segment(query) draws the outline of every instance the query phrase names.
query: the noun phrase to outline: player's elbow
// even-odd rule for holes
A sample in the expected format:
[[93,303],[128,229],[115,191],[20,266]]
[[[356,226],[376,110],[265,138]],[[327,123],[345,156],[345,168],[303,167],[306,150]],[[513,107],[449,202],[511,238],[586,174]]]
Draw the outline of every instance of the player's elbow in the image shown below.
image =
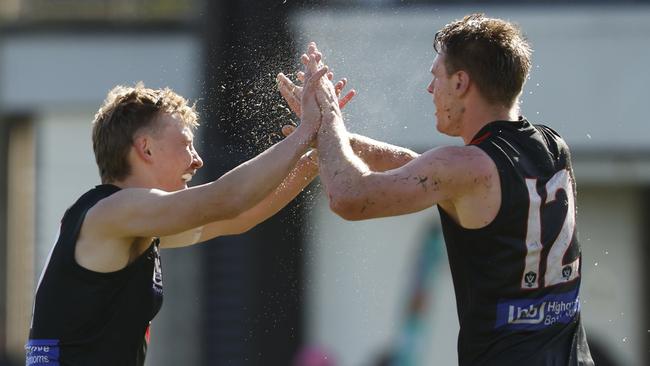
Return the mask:
[[330,209],[339,216],[344,219],[350,221],[356,221],[365,219],[364,212],[363,201],[355,197],[345,196],[330,196]]

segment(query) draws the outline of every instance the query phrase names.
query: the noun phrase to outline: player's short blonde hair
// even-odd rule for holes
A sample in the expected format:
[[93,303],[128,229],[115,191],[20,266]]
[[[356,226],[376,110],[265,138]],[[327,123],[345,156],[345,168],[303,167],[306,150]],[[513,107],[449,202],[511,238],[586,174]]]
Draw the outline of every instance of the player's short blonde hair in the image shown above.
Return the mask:
[[477,13],[466,16],[462,19],[449,23],[436,33],[434,40],[434,50],[445,55],[445,64],[447,73],[452,74],[460,70],[467,72],[476,84],[482,95],[487,101],[509,107],[515,103],[522,90],[531,66],[531,57],[532,49],[517,25],[501,19],[489,18]]
[[157,118],[160,114],[165,113],[176,116],[185,126],[195,129],[198,125],[198,116],[194,105],[190,106],[185,98],[177,94],[168,88],[160,89],[153,89],[147,88],[140,82],[133,86],[127,86],[119,85],[110,90],[103,104],[95,115],[92,134],[93,148],[102,182],[107,183],[123,180],[131,173],[131,168],[127,158],[136,134],[144,129],[148,129],[152,132],[157,131]]

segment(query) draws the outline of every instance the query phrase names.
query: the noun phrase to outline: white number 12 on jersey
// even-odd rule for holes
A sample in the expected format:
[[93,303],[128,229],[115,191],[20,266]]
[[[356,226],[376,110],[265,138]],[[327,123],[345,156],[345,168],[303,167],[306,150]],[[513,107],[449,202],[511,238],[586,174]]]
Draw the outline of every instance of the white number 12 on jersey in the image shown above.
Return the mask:
[[[579,258],[566,265],[562,264],[563,257],[569,247],[575,231],[575,211],[574,192],[569,171],[565,169],[557,172],[545,185],[547,196],[544,205],[554,201],[559,190],[565,190],[568,202],[566,215],[560,232],[553,242],[547,256],[544,286],[550,286],[575,279],[578,275],[579,263]],[[541,238],[542,225],[541,218],[541,198],[537,190],[537,179],[526,179],[526,183],[530,200],[528,216],[528,223],[526,237],[527,254],[525,260],[525,268],[522,276],[521,285],[522,289],[535,289],[539,287],[539,277],[540,257],[543,246]]]

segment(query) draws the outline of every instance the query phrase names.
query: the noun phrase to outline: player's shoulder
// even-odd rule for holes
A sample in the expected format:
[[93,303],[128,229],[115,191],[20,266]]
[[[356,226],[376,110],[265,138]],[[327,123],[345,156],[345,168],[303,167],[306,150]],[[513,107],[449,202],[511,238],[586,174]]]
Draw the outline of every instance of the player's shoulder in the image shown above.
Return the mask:
[[552,135],[558,138],[561,138],[561,135],[554,129],[547,125],[540,123],[535,123],[533,124],[532,124],[536,129],[542,133]]
[[489,158],[483,150],[475,145],[464,145],[460,146],[454,145],[447,145],[434,148],[424,153],[421,157],[429,159],[438,159],[442,158],[454,161],[461,161],[465,160],[470,161],[476,161],[485,158]]
[[122,221],[133,212],[141,210],[143,206],[151,205],[155,204],[156,200],[170,193],[159,189],[131,187],[129,188],[124,188],[118,189],[109,194],[105,195],[90,208],[88,215],[99,222],[106,221],[117,220]]
[[532,126],[542,135],[548,140],[555,141],[565,145],[566,143],[564,139],[560,133],[555,129],[545,124],[541,123],[531,123]]
[[107,188],[99,196],[95,203],[89,207],[83,224],[89,228],[95,228],[99,230],[107,230],[110,235],[112,227],[119,226],[123,222],[131,217],[131,212],[136,210],[139,205],[151,204],[151,200],[145,198],[152,196],[156,196],[165,193],[156,189],[138,188],[121,188],[109,185],[115,188]]
[[443,158],[451,162],[462,163],[472,166],[477,165],[483,165],[491,162],[492,161],[488,154],[481,148],[475,145],[466,145],[462,146],[443,146],[430,150],[431,156],[430,158]]
[[98,185],[88,190],[77,198],[77,200],[68,208],[67,212],[80,212],[84,213],[91,209],[104,199],[111,196],[116,192],[119,191],[119,187],[111,185],[103,184],[102,185]]
[[552,155],[557,156],[570,156],[570,150],[569,146],[562,136],[554,129],[550,127],[543,124],[535,124],[534,126],[543,138],[548,149]]
[[496,169],[496,165],[490,156],[482,149],[474,145],[466,145],[464,146],[442,146],[428,151],[420,157],[427,163],[432,164],[439,164],[445,167],[447,170],[463,177],[472,178],[475,176],[482,176],[493,173]]

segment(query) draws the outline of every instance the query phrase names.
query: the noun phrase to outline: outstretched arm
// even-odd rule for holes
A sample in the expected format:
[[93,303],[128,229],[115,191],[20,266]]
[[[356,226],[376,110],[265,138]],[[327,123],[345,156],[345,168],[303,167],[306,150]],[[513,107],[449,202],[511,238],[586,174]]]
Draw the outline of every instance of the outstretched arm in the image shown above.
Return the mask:
[[314,139],[320,120],[312,118],[303,122],[294,133],[271,147],[256,157],[240,165],[213,182],[183,190],[174,192],[166,192],[156,189],[136,188],[124,189],[101,201],[88,212],[84,225],[85,231],[99,238],[127,238],[165,236],[175,235],[217,221],[232,220],[254,207],[274,192],[296,165]]
[[[351,146],[355,154],[362,159],[364,163],[368,165],[369,169],[373,171],[384,171],[394,169],[404,165],[419,156],[419,154],[409,149],[372,139],[362,135],[352,133],[348,133],[348,138]],[[296,128],[293,126],[284,126],[283,130],[287,135]]]
[[219,236],[239,234],[247,231],[274,215],[295,198],[318,174],[317,158],[313,150],[302,156],[294,168],[274,191],[252,208],[231,219],[222,220],[209,223],[204,226],[171,236],[161,238],[161,246],[168,248],[186,246],[205,241]]
[[362,135],[352,133],[348,133],[348,138],[353,152],[373,171],[377,171],[381,172],[401,167],[419,156],[419,154],[409,149],[390,144],[372,139]]
[[[309,80],[304,92],[302,108],[305,114],[311,106],[305,102],[315,97],[318,105],[309,113],[320,112],[322,118],[321,127],[318,134],[319,163],[321,179],[329,197],[332,210],[347,220],[355,220],[404,214],[421,210],[442,202],[452,202],[471,189],[476,177],[481,175],[486,165],[482,160],[485,155],[476,147],[445,147],[432,150],[395,169],[382,172],[372,171],[366,163],[355,154],[349,139],[331,82],[322,78],[320,84]],[[318,69],[314,62],[310,61],[310,68]],[[310,60],[317,58],[317,54],[311,54]]]
[[[317,153],[313,150],[304,155],[298,162],[295,167],[274,191],[257,205],[233,219],[215,223],[214,234],[223,235],[239,234],[248,230],[272,216],[283,208],[291,201],[308,185],[309,185],[318,174]],[[210,234],[209,230],[206,234]]]

